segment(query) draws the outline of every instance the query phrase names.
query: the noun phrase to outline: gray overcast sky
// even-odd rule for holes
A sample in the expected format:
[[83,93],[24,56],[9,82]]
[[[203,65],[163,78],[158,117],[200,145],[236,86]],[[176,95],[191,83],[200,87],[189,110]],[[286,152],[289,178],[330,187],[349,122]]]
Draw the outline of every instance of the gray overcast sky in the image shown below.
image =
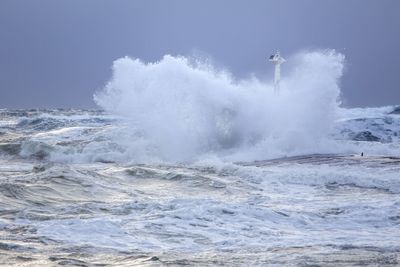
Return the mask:
[[164,54],[190,55],[195,51],[201,51],[211,56],[218,64],[227,68],[236,76],[244,77],[250,73],[262,76],[271,71],[265,57],[278,48],[285,56],[303,49],[333,48],[345,54],[347,59],[347,69],[341,84],[346,106],[373,106],[400,104],[400,0],[282,0],[271,1],[245,0],[241,1],[215,0],[171,0],[148,1],[100,0],[0,0],[0,108],[69,107],[93,107],[92,94],[103,86],[111,76],[110,68],[113,60],[126,55],[149,61],[159,60]]

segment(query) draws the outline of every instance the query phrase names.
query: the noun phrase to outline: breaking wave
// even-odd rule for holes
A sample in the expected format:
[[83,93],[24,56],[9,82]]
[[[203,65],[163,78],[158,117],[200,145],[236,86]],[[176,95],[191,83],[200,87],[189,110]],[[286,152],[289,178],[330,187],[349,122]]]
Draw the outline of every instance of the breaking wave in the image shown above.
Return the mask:
[[218,70],[209,64],[196,59],[166,55],[159,62],[149,63],[127,57],[116,60],[113,65],[113,76],[105,88],[94,96],[95,102],[109,113],[121,116],[126,124],[125,134],[117,134],[113,140],[122,145],[133,159],[150,158],[171,161],[189,161],[212,155],[222,158],[236,160],[250,160],[270,157],[327,150],[327,140],[332,130],[339,104],[340,89],[339,84],[343,72],[344,56],[332,50],[313,52],[301,53],[290,59],[290,72],[285,75],[281,83],[281,90],[278,94],[274,93],[272,84],[263,82],[256,78],[237,80],[226,70]]

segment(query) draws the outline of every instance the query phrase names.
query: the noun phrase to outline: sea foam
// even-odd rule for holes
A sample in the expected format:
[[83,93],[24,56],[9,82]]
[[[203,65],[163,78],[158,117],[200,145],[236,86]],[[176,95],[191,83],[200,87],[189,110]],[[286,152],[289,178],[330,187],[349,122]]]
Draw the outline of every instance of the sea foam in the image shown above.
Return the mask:
[[[289,71],[284,73],[280,93],[275,93],[271,82],[264,82],[254,77],[247,79],[237,79],[226,70],[219,70],[208,63],[181,56],[166,55],[159,62],[147,63],[140,60],[127,57],[116,60],[113,65],[113,76],[104,89],[96,93],[94,97],[96,103],[108,112],[123,117],[128,126],[125,130],[132,133],[127,140],[118,139],[135,159],[138,153],[168,161],[190,161],[209,154],[234,160],[263,158],[277,156],[322,151],[334,123],[339,103],[340,90],[339,84],[344,64],[344,55],[332,50],[299,53],[288,60]],[[134,140],[133,135],[141,141]]]

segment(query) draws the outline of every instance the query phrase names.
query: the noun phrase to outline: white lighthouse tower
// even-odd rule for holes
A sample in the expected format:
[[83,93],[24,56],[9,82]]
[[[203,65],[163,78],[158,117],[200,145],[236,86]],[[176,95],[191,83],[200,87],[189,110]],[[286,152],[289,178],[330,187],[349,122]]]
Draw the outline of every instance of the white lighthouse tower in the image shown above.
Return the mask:
[[269,57],[269,61],[275,65],[274,78],[274,89],[276,93],[279,92],[280,88],[280,84],[279,86],[280,80],[280,65],[285,62],[285,60],[284,58],[280,56],[280,52],[278,50],[277,53],[272,55]]

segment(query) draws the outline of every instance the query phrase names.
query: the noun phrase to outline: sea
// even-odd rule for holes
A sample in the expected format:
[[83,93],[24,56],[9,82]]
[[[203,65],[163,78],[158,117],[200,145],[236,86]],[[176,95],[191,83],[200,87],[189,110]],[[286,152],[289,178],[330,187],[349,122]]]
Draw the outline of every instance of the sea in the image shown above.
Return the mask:
[[210,62],[198,59],[167,55],[158,62],[149,63],[126,57],[114,61],[111,80],[93,96],[97,109],[0,109],[0,265],[9,266],[344,266],[400,266],[400,107],[396,106],[354,108],[344,107],[340,81],[346,63],[343,55],[332,50],[300,52],[290,59],[278,93],[272,84],[256,77],[236,78],[227,70],[215,68]]

